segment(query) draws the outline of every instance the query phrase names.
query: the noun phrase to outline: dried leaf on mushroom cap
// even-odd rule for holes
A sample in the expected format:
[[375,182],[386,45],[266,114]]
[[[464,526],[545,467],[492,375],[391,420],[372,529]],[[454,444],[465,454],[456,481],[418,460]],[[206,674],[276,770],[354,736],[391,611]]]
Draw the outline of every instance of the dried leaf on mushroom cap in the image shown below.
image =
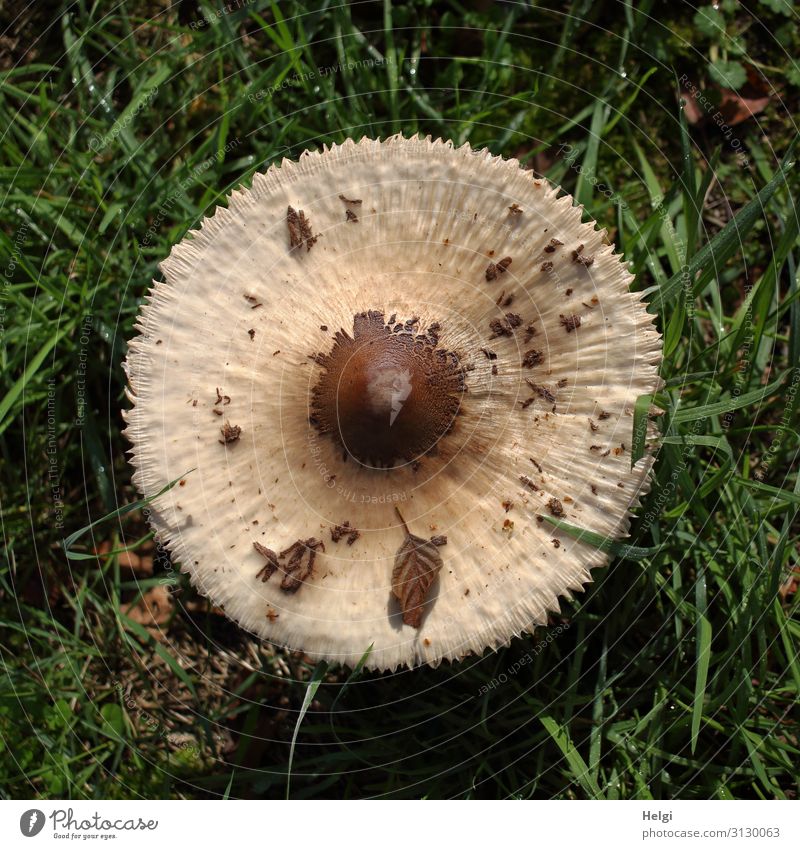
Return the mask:
[[[193,468],[185,483],[154,500],[150,517],[161,539],[198,588],[250,632],[317,657],[354,665],[372,644],[368,666],[381,669],[459,658],[500,644],[544,621],[561,596],[581,589],[606,556],[536,520],[561,510],[560,519],[606,536],[624,536],[653,461],[649,454],[632,468],[628,450],[635,399],[656,389],[662,344],[622,262],[568,197],[509,160],[432,139],[395,137],[328,147],[254,176],[252,189],[242,189],[171,251],[141,310],[126,362],[132,408],[126,412],[135,485],[148,498]],[[447,536],[437,583],[429,588],[419,629],[404,623],[392,604],[392,571],[404,534],[394,512],[396,506],[421,537]],[[303,212],[318,243],[292,250],[287,237],[287,207]],[[357,375],[346,361],[358,336],[392,365],[389,375],[368,373],[372,357],[362,357]],[[345,433],[340,431],[326,404],[354,405],[370,397],[370,427],[351,417]],[[513,314],[496,303],[499,288],[484,278],[488,262],[513,255],[501,286],[514,296]],[[281,589],[281,574],[263,582],[265,561],[254,542],[294,569],[293,593]],[[226,387],[225,419],[239,430],[236,441],[220,441],[220,419],[214,415],[215,387]],[[352,545],[307,546],[347,522],[361,534]],[[340,196],[359,199],[357,227],[346,220]],[[350,383],[349,397],[324,375],[332,369]],[[570,289],[569,332],[565,332],[564,291]],[[525,214],[509,217],[508,198],[513,197]],[[535,326],[536,343],[534,358],[526,329]],[[591,266],[572,260],[580,245]],[[406,365],[414,378],[410,387],[401,380]],[[345,360],[331,359],[337,342]],[[425,377],[433,367],[438,385]]]

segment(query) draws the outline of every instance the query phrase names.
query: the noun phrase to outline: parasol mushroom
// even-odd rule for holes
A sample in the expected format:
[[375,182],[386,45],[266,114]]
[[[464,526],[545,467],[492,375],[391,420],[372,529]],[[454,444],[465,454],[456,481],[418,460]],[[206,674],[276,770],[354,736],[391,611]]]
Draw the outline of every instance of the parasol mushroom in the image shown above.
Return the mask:
[[606,239],[566,196],[513,161],[431,138],[390,138],[327,147],[261,173],[172,249],[142,307],[125,365],[132,408],[125,412],[136,488],[150,498],[178,477],[182,480],[153,502],[150,517],[161,541],[199,589],[253,634],[317,657],[354,665],[371,645],[367,666],[380,670],[457,658],[498,646],[541,623],[607,559],[605,553],[554,528],[548,516],[612,538],[626,535],[631,511],[646,488],[652,453],[632,465],[629,450],[635,400],[658,389],[661,341],[638,295],[629,291],[631,276]]

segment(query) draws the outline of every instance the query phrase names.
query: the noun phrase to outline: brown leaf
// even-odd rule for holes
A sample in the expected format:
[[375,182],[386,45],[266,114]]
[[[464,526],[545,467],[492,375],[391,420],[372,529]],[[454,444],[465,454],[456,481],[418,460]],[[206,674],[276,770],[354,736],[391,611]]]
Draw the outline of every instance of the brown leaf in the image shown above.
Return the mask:
[[800,566],[794,565],[779,589],[779,594],[783,602],[790,601],[795,596],[800,585]]
[[701,93],[697,89],[693,92],[683,89],[681,89],[681,97],[684,102],[684,110],[687,120],[690,125],[695,125],[702,122],[705,117],[705,111],[698,103],[697,96]]
[[415,628],[420,626],[425,599],[443,563],[436,544],[443,544],[439,538],[436,542],[418,537],[410,533],[406,524],[398,510],[398,515],[404,527],[406,536],[396,555],[392,578],[392,593],[399,602],[403,615],[403,622]]
[[122,612],[130,619],[144,626],[158,628],[168,623],[173,613],[174,605],[171,594],[166,586],[158,585],[145,592],[141,598],[135,603],[121,606]]
[[761,113],[771,103],[771,89],[761,73],[751,65],[746,65],[747,83],[737,91],[715,85],[706,91],[696,87],[681,90],[681,95],[685,104],[685,112],[689,123],[693,125],[716,124],[721,127],[729,127],[737,125]]
[[138,573],[141,568],[141,559],[137,553],[127,550],[129,551],[121,551],[118,555],[118,561],[120,568],[127,569]]
[[120,568],[129,570],[139,576],[150,577],[153,573],[153,558],[145,555],[141,556],[132,551],[123,551],[118,556],[118,561]]
[[750,95],[750,92],[744,90],[738,93],[722,87],[720,91],[721,96],[720,105],[720,112],[724,118],[724,122],[730,126],[735,126],[762,112],[770,103],[769,95]]

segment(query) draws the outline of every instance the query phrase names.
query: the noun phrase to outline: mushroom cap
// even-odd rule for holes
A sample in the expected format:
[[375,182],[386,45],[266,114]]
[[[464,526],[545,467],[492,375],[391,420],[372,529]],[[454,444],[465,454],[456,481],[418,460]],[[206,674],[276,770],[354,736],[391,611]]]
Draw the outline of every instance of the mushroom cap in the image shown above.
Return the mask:
[[[135,487],[147,499],[181,479],[151,503],[149,518],[171,555],[199,589],[244,628],[271,642],[352,666],[372,647],[366,665],[377,670],[459,658],[501,645],[547,620],[548,612],[591,580],[590,569],[606,563],[606,554],[557,530],[541,517],[550,515],[607,537],[627,536],[631,511],[647,489],[651,452],[631,467],[630,444],[635,400],[658,389],[661,340],[638,294],[629,292],[632,276],[594,223],[583,223],[572,198],[522,168],[518,162],[441,140],[396,137],[332,145],[258,174],[172,249],[141,308],[125,364],[131,408],[125,412]],[[422,334],[435,327],[437,348],[456,355],[466,374],[458,415],[432,449],[415,461],[402,456],[392,469],[358,461],[309,419],[313,399],[337,331],[352,339],[355,316],[372,312],[393,333],[392,317]],[[418,628],[405,624],[391,587],[395,558],[406,536],[396,509],[419,538],[446,535],[442,561]],[[282,589],[280,577],[257,579],[266,562],[253,543],[283,553],[297,542],[318,542],[312,568],[295,593]],[[302,211],[317,241],[289,248],[288,207]],[[334,540],[333,529],[346,523],[359,534]]]

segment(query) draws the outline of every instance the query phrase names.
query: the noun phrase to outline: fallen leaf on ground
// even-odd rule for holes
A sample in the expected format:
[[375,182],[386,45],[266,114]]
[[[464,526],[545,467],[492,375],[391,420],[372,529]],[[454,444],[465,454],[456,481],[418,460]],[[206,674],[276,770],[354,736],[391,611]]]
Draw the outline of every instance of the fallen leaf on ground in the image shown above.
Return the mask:
[[752,67],[747,67],[747,83],[737,92],[725,87],[715,86],[706,90],[681,91],[681,95],[685,104],[685,112],[688,122],[693,125],[717,123],[721,125],[735,126],[761,113],[769,104],[771,99],[769,89],[766,83]]
[[156,586],[145,592],[139,600],[132,604],[122,605],[122,612],[132,620],[146,627],[160,628],[168,623],[174,611],[174,603],[167,586]]

